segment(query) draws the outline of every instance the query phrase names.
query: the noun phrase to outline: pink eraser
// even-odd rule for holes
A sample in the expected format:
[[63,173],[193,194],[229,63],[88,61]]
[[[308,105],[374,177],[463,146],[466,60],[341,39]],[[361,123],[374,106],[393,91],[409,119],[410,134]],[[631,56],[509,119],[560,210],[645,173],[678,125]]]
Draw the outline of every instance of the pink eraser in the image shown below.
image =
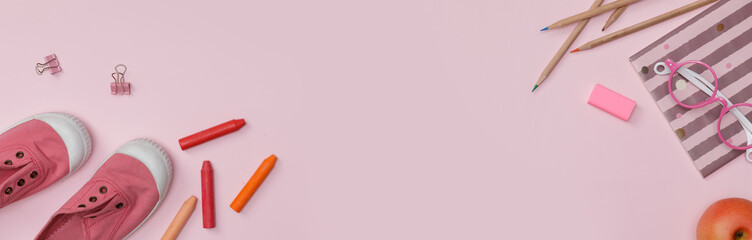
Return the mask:
[[634,101],[615,92],[599,84],[596,84],[589,98],[588,103],[621,119],[627,121],[631,115],[632,112],[636,104]]

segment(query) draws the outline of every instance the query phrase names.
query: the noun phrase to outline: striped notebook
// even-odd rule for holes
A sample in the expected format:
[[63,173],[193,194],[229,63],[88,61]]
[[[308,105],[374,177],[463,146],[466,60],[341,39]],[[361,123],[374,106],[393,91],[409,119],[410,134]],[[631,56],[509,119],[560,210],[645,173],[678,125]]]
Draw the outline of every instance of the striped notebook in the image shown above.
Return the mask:
[[[716,124],[722,107],[718,103],[691,110],[681,107],[669,96],[667,75],[657,75],[652,68],[655,64],[669,58],[676,62],[691,60],[699,60],[711,66],[717,74],[719,90],[734,103],[752,102],[752,43],[752,0],[721,0],[701,13],[630,57],[630,61],[666,119],[695,166],[704,178],[734,159],[743,159],[744,151],[734,150],[722,143],[717,134]],[[690,97],[709,97],[701,92],[693,93],[689,92]],[[684,89],[684,86],[670,86],[674,89]],[[725,129],[729,126],[721,126]]]

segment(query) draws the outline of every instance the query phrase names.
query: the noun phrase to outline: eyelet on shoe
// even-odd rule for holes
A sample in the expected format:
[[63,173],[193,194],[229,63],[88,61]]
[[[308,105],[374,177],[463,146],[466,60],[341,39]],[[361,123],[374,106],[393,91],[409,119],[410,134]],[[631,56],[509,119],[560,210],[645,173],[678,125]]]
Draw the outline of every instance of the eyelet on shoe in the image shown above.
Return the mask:
[[23,186],[25,184],[25,180],[23,179],[19,179],[17,183],[18,186]]
[[89,198],[89,201],[92,202],[96,202],[97,200],[98,199],[94,196],[93,196]]
[[107,187],[103,186],[102,185],[99,189],[99,192],[103,194],[107,193],[108,189],[107,191]]
[[82,204],[78,205],[78,208],[84,208],[87,206],[85,204]]
[[118,203],[115,207],[118,209],[122,208],[124,205],[123,203]]
[[7,165],[11,165],[14,163],[10,160],[7,160],[3,162],[5,163],[3,164]]
[[4,192],[6,193],[4,194],[11,194],[13,190],[12,187],[7,187]]
[[36,178],[38,176],[38,172],[36,171],[32,171],[30,175],[31,178]]
[[16,158],[20,159],[24,157],[25,153],[24,155],[24,152],[20,151],[16,153]]

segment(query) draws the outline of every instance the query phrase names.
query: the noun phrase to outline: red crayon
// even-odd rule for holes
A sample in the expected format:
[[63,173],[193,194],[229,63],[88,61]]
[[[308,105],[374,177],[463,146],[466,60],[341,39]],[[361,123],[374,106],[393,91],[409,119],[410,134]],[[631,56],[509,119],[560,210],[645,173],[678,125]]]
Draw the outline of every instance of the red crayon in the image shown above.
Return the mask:
[[209,161],[204,161],[201,171],[202,200],[203,228],[215,228],[215,218],[214,195],[213,170]]
[[214,139],[227,134],[231,133],[240,129],[246,124],[244,119],[235,119],[202,131],[181,139],[179,141],[182,151],[187,149]]

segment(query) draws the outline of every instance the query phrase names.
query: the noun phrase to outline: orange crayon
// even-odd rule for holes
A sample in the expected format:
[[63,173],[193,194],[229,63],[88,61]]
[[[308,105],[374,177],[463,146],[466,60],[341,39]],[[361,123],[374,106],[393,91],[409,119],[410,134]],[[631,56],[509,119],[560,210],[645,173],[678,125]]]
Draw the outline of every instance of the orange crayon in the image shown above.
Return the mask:
[[194,196],[190,196],[190,197],[183,205],[179,210],[177,214],[162,237],[162,240],[172,240],[176,239],[179,234],[188,220],[191,216],[195,208],[198,199]]
[[241,211],[252,196],[274,167],[277,159],[276,155],[271,155],[261,163],[261,164],[243,188],[230,205],[231,208],[237,212]]

